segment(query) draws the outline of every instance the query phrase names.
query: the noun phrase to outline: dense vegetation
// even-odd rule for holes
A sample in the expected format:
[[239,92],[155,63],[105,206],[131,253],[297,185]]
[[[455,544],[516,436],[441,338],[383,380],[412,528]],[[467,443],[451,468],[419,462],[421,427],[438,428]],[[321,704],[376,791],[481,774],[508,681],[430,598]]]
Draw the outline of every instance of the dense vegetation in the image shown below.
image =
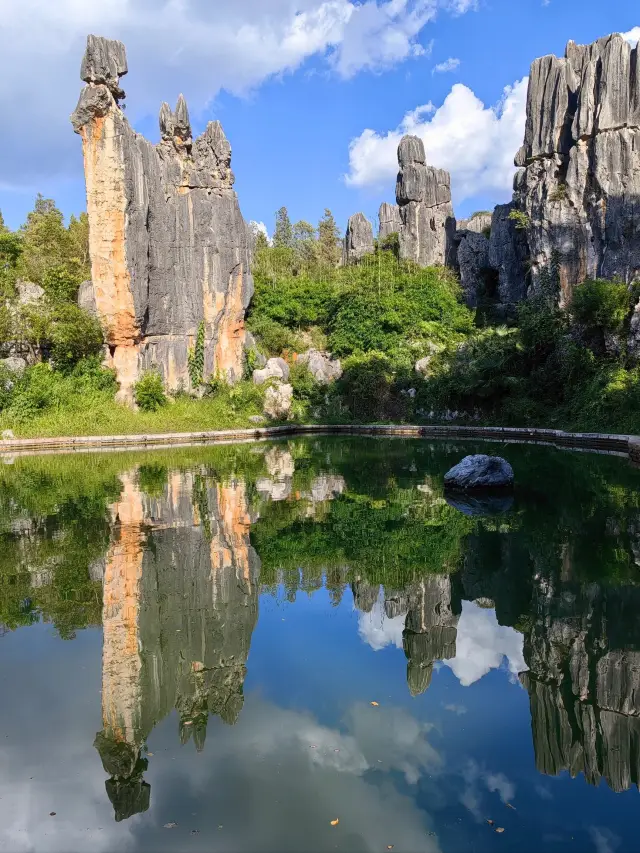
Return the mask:
[[[506,326],[493,321],[486,305],[476,315],[464,306],[455,273],[441,267],[423,269],[398,259],[398,235],[391,235],[356,265],[340,266],[341,246],[337,225],[328,209],[318,224],[291,222],[285,207],[278,210],[272,246],[263,233],[257,233],[254,260],[256,291],[246,322],[264,356],[281,355],[290,362],[294,399],[292,417],[297,420],[344,421],[482,422],[640,433],[640,369],[626,351],[630,318],[638,294],[621,282],[587,281],[577,287],[570,305],[558,308],[558,275],[553,263],[536,294],[519,306],[516,317]],[[67,224],[53,202],[39,196],[24,225],[15,233],[5,228],[0,217],[0,356],[23,355],[33,364],[25,371],[12,372],[10,363],[0,363],[0,427],[22,435],[37,435],[180,431],[249,425],[249,418],[262,412],[263,390],[249,381],[258,353],[248,353],[246,379],[233,389],[216,380],[205,384],[203,400],[183,394],[168,397],[158,374],[143,375],[134,392],[140,409],[136,413],[115,403],[115,375],[101,366],[102,333],[98,323],[75,304],[80,283],[89,277],[88,222],[85,214]],[[318,386],[306,369],[296,363],[297,355],[311,347],[329,351],[342,360],[343,377],[328,387]],[[19,282],[30,281],[44,289],[44,298],[36,304],[20,299]],[[194,380],[201,378],[202,362],[197,343],[189,363]]]

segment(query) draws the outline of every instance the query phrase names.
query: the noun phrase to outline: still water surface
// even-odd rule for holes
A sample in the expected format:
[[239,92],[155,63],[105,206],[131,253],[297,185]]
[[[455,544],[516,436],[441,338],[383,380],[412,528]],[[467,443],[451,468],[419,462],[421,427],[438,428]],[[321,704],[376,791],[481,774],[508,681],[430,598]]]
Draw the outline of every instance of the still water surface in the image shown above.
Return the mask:
[[[529,447],[449,444],[385,439],[315,438],[295,441],[154,453],[9,459],[0,468],[0,851],[445,851],[588,851],[618,853],[640,849],[637,827],[640,749],[640,473],[622,459]],[[503,453],[512,463],[518,480],[513,502],[484,508],[449,504],[442,493],[443,474],[465,454],[473,451]]]

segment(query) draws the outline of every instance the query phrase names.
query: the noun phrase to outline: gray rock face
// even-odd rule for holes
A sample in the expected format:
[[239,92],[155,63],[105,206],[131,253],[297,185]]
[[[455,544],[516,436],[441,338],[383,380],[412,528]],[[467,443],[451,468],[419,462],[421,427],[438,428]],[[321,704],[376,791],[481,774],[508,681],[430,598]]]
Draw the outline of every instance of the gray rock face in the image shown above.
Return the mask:
[[186,103],[181,96],[174,112],[164,103],[160,112],[161,141],[156,147],[134,132],[117,103],[123,95],[118,79],[127,69],[123,45],[91,35],[81,69],[86,83],[71,121],[83,140],[93,285],[97,314],[104,326],[111,366],[115,368],[125,398],[143,369],[159,369],[169,390],[190,386],[188,356],[204,323],[204,379],[217,372],[231,382],[241,378],[243,368],[244,316],[253,291],[248,230],[233,189],[234,177],[230,167],[231,148],[218,121],[209,123],[204,133],[193,141]]
[[[527,101],[527,118],[524,144],[516,158],[516,164],[526,169],[518,181],[514,200],[528,218],[527,237],[531,258],[533,287],[537,285],[541,270],[549,267],[555,252],[558,256],[562,304],[569,302],[574,287],[588,277],[620,278],[629,283],[640,278],[640,53],[619,35],[611,35],[585,47],[569,41],[564,59],[549,56],[538,59],[532,64]],[[640,342],[636,326],[631,339],[632,348],[638,349]]]
[[95,294],[92,281],[85,281],[80,286],[77,299],[78,306],[89,314],[94,317],[98,316]]
[[444,483],[446,488],[464,491],[480,489],[501,488],[513,485],[514,475],[511,465],[501,457],[477,454],[465,457],[462,461],[452,468],[445,474]]
[[400,258],[413,261],[421,266],[454,264],[454,253],[455,220],[451,201],[450,176],[448,172],[426,165],[426,156],[422,140],[414,136],[404,136],[399,145],[398,152],[399,172],[396,185],[396,197],[400,214]]
[[365,217],[363,213],[357,213],[349,218],[343,245],[343,263],[346,264],[357,262],[366,254],[373,253],[374,247],[373,227],[370,221]]
[[398,205],[394,205],[384,202],[379,209],[379,239],[383,239],[394,233],[399,233],[402,226],[402,221]]
[[290,413],[293,400],[293,387],[289,384],[278,383],[266,389],[263,410],[265,415],[272,419],[287,419]]
[[474,230],[458,230],[456,234],[457,252],[457,263],[465,302],[469,308],[475,308],[478,303],[478,295],[486,289],[485,281],[492,275],[489,269],[489,254],[490,242],[485,235]]
[[527,295],[526,263],[529,251],[525,231],[517,229],[514,221],[509,218],[512,210],[516,209],[516,204],[512,203],[497,206],[493,212],[489,248],[489,266],[497,275],[496,289],[500,300],[505,305],[521,302]]
[[338,379],[342,376],[343,370],[339,359],[332,359],[330,354],[313,349],[299,355],[298,363],[305,365],[316,381],[321,384],[328,384],[333,381]]
[[477,233],[481,233],[490,231],[492,224],[492,212],[480,212],[473,215],[470,219],[458,220],[457,225],[458,231],[471,231]]
[[289,378],[290,370],[289,366],[284,359],[277,357],[268,359],[264,368],[254,370],[253,375],[253,383],[259,385],[263,384],[272,378],[282,380],[286,382]]

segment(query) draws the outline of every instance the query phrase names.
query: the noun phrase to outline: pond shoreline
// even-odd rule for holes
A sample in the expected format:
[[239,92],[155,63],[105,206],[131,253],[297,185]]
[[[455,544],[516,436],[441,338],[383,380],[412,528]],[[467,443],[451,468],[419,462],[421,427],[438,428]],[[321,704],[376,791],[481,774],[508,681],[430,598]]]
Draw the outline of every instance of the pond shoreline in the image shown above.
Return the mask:
[[284,424],[286,425],[180,433],[11,439],[0,440],[0,454],[25,455],[40,453],[153,448],[266,440],[291,435],[320,434],[391,436],[458,440],[465,439],[540,444],[572,449],[614,454],[628,457],[632,462],[640,463],[640,436],[596,433],[573,433],[560,430],[528,428],[439,425],[360,425]]

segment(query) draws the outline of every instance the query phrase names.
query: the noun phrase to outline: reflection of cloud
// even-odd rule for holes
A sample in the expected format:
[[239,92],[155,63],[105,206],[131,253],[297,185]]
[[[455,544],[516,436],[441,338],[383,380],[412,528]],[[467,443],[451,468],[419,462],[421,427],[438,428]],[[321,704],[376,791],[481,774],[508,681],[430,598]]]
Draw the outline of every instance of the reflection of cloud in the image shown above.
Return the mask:
[[450,704],[444,705],[445,710],[449,711],[458,715],[462,715],[466,714],[468,709],[464,705]]
[[595,847],[596,853],[613,853],[620,844],[620,838],[610,830],[604,827],[599,827],[593,826],[589,828],[589,832]]
[[403,647],[402,636],[405,624],[406,614],[401,614],[393,618],[388,618],[384,611],[382,595],[369,613],[360,612],[358,616],[358,628],[359,634],[363,641],[376,651],[380,650],[390,645],[400,649]]
[[549,790],[549,789],[544,786],[540,784],[535,784],[534,789],[541,798],[545,800],[549,800],[553,799],[553,794]]
[[523,636],[512,628],[498,625],[494,610],[483,609],[472,602],[465,601],[462,605],[462,612],[458,624],[456,647],[456,657],[443,661],[452,670],[463,686],[469,686],[493,669],[499,668],[506,656],[510,673],[514,676],[527,669],[523,655]]
[[511,803],[515,796],[515,787],[502,772],[494,773],[483,770],[474,760],[469,760],[462,774],[465,785],[464,790],[460,797],[460,801],[474,817],[478,822],[486,818],[481,808],[481,804],[483,793],[483,785],[490,793],[497,792],[503,803]]

